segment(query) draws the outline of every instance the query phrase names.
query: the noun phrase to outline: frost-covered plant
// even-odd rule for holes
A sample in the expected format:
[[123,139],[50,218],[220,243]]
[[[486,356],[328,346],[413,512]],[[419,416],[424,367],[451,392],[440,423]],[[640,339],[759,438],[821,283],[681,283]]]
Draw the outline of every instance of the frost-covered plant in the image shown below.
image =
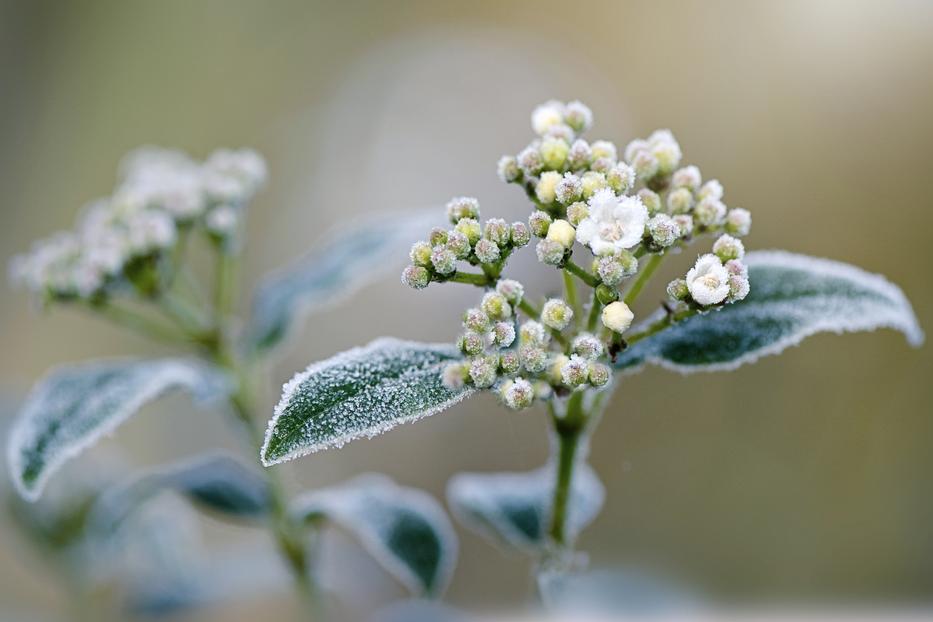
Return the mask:
[[[604,498],[603,487],[585,462],[588,444],[619,376],[652,364],[684,372],[727,370],[780,351],[819,331],[847,332],[887,327],[902,331],[914,346],[924,338],[909,304],[899,288],[880,277],[845,264],[778,251],[747,252],[741,238],[750,233],[751,215],[745,208],[727,207],[721,182],[704,178],[697,166],[684,164],[680,145],[669,130],[659,130],[618,150],[611,141],[583,139],[593,119],[586,105],[551,101],[533,110],[534,140],[517,154],[499,159],[498,177],[521,188],[533,207],[526,223],[481,218],[479,201],[464,196],[447,203],[448,227],[433,229],[412,247],[401,281],[414,289],[457,282],[482,289],[475,306],[463,311],[462,331],[454,344],[426,344],[383,339],[312,365],[289,381],[269,425],[261,455],[264,464],[272,465],[434,414],[480,391],[493,392],[510,411],[543,405],[552,434],[552,458],[544,467],[527,473],[457,475],[449,484],[449,505],[468,527],[538,558],[542,592],[561,582],[553,578],[575,568],[574,538],[597,515]],[[633,307],[666,257],[687,249],[696,241],[702,249],[690,270],[667,285],[668,300],[636,324]],[[563,294],[551,297],[535,295],[505,273],[510,257],[533,240],[538,261],[561,276]]]
[[[60,366],[36,385],[23,406],[9,434],[7,459],[11,479],[23,499],[36,502],[53,473],[154,399],[171,391],[186,390],[201,402],[220,403],[247,437],[250,461],[255,463],[263,438],[254,420],[260,375],[268,355],[283,343],[299,315],[336,300],[379,274],[409,243],[410,236],[430,223],[424,213],[382,214],[326,236],[328,246],[263,279],[255,290],[248,320],[236,315],[237,264],[243,248],[242,225],[248,204],[266,179],[266,162],[252,150],[219,150],[202,162],[175,151],[145,148],[126,157],[113,193],[85,207],[74,229],[35,243],[31,251],[13,260],[10,269],[13,281],[29,290],[43,307],[80,308],[178,349],[184,356],[153,359],[110,359]],[[321,601],[312,557],[319,535],[329,525],[338,525],[355,536],[391,574],[418,596],[442,594],[450,577],[456,555],[456,541],[451,524],[438,503],[423,492],[402,487],[381,476],[365,476],[326,490],[305,492],[291,499],[279,479],[278,470],[253,470],[231,458],[213,456],[160,468],[84,495],[76,511],[55,506],[67,528],[68,550],[95,550],[122,531],[118,528],[161,490],[172,490],[219,517],[268,528],[301,593],[319,610]],[[189,568],[172,562],[176,574],[145,578],[144,609],[204,601],[220,596],[220,580],[241,596],[262,583],[263,564],[256,557],[247,564],[223,569],[201,559]],[[215,260],[211,286],[206,286],[190,258],[192,244],[205,245]],[[54,513],[47,504],[22,516]],[[58,529],[44,532],[49,539],[62,538]],[[119,573],[124,584],[132,579],[131,573]]]

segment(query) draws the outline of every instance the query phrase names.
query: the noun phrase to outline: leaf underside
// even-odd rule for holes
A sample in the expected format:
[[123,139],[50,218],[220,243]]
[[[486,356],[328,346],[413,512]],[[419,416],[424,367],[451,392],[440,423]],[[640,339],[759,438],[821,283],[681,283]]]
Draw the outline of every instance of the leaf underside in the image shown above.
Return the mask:
[[[465,526],[496,543],[534,554],[542,551],[546,544],[546,530],[550,515],[555,474],[553,467],[548,466],[530,472],[510,473],[460,473],[450,480],[447,491],[448,503],[454,514]],[[572,539],[595,518],[602,506],[605,492],[595,473],[588,465],[581,464],[576,470],[568,511],[567,536]]]
[[[746,299],[718,310],[689,318],[674,326],[636,343],[618,356],[616,367],[634,371],[649,363],[682,372],[730,370],[768,355],[776,354],[818,332],[845,332],[870,331],[879,328],[893,328],[905,334],[910,344],[919,346],[924,337],[912,308],[901,290],[883,277],[843,263],[780,251],[758,251],[746,255],[751,291]],[[663,317],[663,311],[646,320],[646,325]]]
[[385,476],[371,474],[358,477],[339,486],[309,493],[295,500],[293,504],[293,513],[300,520],[325,518],[352,533],[380,564],[415,594],[436,595],[444,591],[451,577],[457,554],[457,540],[452,526],[442,508],[432,497],[420,490],[399,486]]
[[36,385],[24,404],[12,429],[8,443],[8,462],[11,476],[18,490],[25,497],[33,501],[39,496],[48,478],[66,461],[91,446],[100,438],[113,430],[147,403],[172,390],[187,389],[200,401],[217,398],[227,390],[228,383],[225,377],[213,368],[199,362],[180,359],[141,360],[133,359],[117,359],[62,366],[52,371]]
[[400,268],[407,249],[413,241],[437,220],[434,211],[424,211],[373,215],[351,226],[325,234],[326,245],[280,271],[270,274],[259,283],[253,296],[251,316],[245,333],[248,347],[253,351],[266,351],[276,346],[286,338],[292,325],[304,315],[316,309],[336,304],[366,284],[380,278],[392,269]]
[[441,370],[446,363],[462,356],[449,344],[427,344],[383,338],[361,348],[355,348],[313,365],[293,378],[283,389],[283,394],[269,423],[261,456],[264,465],[269,466],[329,447],[339,447],[352,439],[374,436],[402,424],[435,414],[462,400],[472,392],[467,389],[452,392],[441,383]]

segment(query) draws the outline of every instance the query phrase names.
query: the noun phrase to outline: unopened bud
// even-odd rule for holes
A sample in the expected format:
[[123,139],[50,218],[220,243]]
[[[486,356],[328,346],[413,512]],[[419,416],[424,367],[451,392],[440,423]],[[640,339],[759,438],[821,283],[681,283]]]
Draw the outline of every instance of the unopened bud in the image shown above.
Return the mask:
[[540,203],[547,204],[553,203],[556,199],[556,187],[562,178],[560,174],[554,171],[547,171],[542,173],[535,188],[535,195]]
[[469,241],[465,235],[459,231],[453,230],[448,235],[445,247],[449,250],[459,259],[464,259],[469,256],[471,248]]
[[670,298],[674,300],[685,300],[689,295],[689,290],[685,279],[679,278],[671,281],[667,286],[667,293]]
[[601,284],[596,289],[596,295],[599,302],[604,305],[607,305],[618,300],[619,296],[617,291],[612,287],[605,284]]
[[601,363],[591,362],[588,369],[588,380],[591,385],[595,387],[601,387],[606,385],[609,381],[611,374],[609,367]]
[[500,257],[499,247],[489,239],[483,238],[477,242],[474,248],[474,252],[481,263],[496,263]]
[[497,169],[497,173],[499,177],[503,182],[510,183],[517,181],[521,177],[522,172],[515,157],[511,156],[502,156],[498,162]]
[[546,240],[557,242],[565,249],[572,247],[576,236],[576,232],[573,226],[565,220],[559,219],[553,222],[550,226],[547,235]]
[[507,350],[500,353],[499,364],[499,368],[502,373],[507,374],[514,374],[519,371],[521,363],[518,352],[514,350]]
[[584,358],[578,355],[574,354],[564,364],[561,368],[561,379],[562,383],[570,387],[577,387],[587,382],[589,373],[589,362]]
[[598,259],[596,263],[596,272],[606,286],[614,287],[621,283],[625,276],[625,270],[615,256],[606,256]]
[[687,188],[679,188],[671,191],[668,195],[667,200],[667,204],[670,211],[675,214],[684,214],[690,211],[694,203],[694,198],[692,192]]
[[593,120],[593,116],[589,107],[579,101],[572,101],[567,104],[564,111],[564,120],[574,131],[579,133],[587,130],[591,127]]
[[581,176],[582,188],[582,195],[584,199],[588,199],[599,190],[608,187],[608,183],[605,176],[601,173],[593,171],[588,171]]
[[689,214],[677,214],[672,217],[680,229],[682,238],[691,235],[693,231],[693,217]]
[[643,180],[647,180],[651,179],[658,173],[659,165],[658,161],[652,153],[647,151],[639,151],[635,154],[634,159],[631,163],[635,170],[638,178]]
[[706,182],[700,189],[698,193],[698,199],[702,200],[706,198],[710,198],[718,200],[722,199],[724,192],[722,184],[717,180],[713,179]]
[[465,329],[477,332],[478,333],[482,333],[488,329],[490,321],[485,312],[478,308],[473,307],[466,310],[463,317],[463,325]]
[[671,185],[674,188],[685,188],[694,193],[700,186],[702,178],[699,168],[694,165],[692,165],[679,169],[672,174]]
[[567,327],[574,315],[573,311],[567,303],[558,298],[552,298],[547,301],[542,309],[541,320],[544,325],[558,330],[562,330]]
[[510,240],[510,228],[507,222],[502,219],[491,219],[486,221],[483,231],[483,236],[493,242],[500,247],[506,246]]
[[469,376],[469,366],[462,362],[456,362],[446,365],[442,373],[442,381],[445,387],[453,391],[459,390],[464,387],[466,381]]
[[629,328],[634,318],[634,315],[628,306],[623,302],[617,301],[611,303],[604,308],[601,315],[601,319],[604,326],[617,333],[622,333]]
[[603,140],[597,140],[591,144],[592,157],[595,159],[602,158],[607,158],[615,162],[618,158],[616,146],[612,142]]
[[401,279],[403,283],[414,289],[423,289],[430,283],[430,274],[426,268],[419,266],[410,265],[403,270]]
[[680,237],[680,229],[676,222],[669,216],[665,214],[658,214],[648,220],[646,228],[649,235],[654,244],[661,248],[666,248],[672,245]]
[[533,131],[537,134],[541,136],[545,135],[552,126],[564,123],[564,107],[562,103],[553,99],[538,106],[533,110],[531,118]]
[[431,265],[431,259],[432,247],[427,242],[419,241],[412,245],[409,255],[411,262],[416,266],[427,267]]
[[547,351],[540,347],[533,345],[524,345],[519,348],[519,357],[523,368],[529,373],[534,374],[541,373],[547,366],[548,356]]
[[470,218],[463,218],[456,223],[455,230],[463,234],[468,240],[471,246],[476,244],[476,243],[481,237],[481,228],[480,224],[476,219]]
[[481,334],[471,331],[466,331],[458,340],[458,347],[463,354],[470,356],[475,356],[480,354],[483,352],[485,347],[484,340]]
[[477,199],[470,197],[456,197],[447,203],[447,214],[451,223],[455,224],[464,218],[478,219],[480,213]]
[[649,189],[645,188],[638,191],[637,195],[648,210],[649,214],[653,214],[660,211],[662,205],[660,196],[655,192]]
[[498,356],[482,356],[473,359],[470,363],[469,375],[474,384],[477,388],[489,388],[494,384],[497,378]]
[[556,266],[562,263],[567,250],[563,245],[556,241],[549,239],[545,239],[538,242],[536,246],[536,253],[539,260],[543,263]]
[[567,160],[569,149],[569,144],[562,138],[548,136],[543,139],[539,149],[541,157],[545,167],[552,170],[558,170],[562,169]]
[[517,159],[518,165],[526,176],[533,176],[538,174],[543,168],[543,163],[536,145],[528,146],[518,154]]
[[444,229],[439,227],[435,227],[430,231],[429,238],[429,242],[432,247],[439,246],[443,246],[448,241],[448,232]]
[[580,170],[587,167],[591,163],[592,153],[589,145],[585,140],[579,139],[572,144],[568,154],[568,165],[573,170]]
[[575,338],[572,343],[573,352],[589,360],[595,359],[602,355],[603,351],[603,346],[601,341],[596,337],[589,333],[582,333]]
[[452,273],[456,270],[456,257],[452,252],[443,246],[437,246],[432,250],[431,259],[432,264],[437,273],[443,275],[448,275]]
[[491,320],[496,320],[506,319],[512,316],[512,309],[508,302],[503,295],[496,292],[488,292],[483,297],[481,304],[481,308]]
[[733,275],[729,277],[729,283],[730,291],[728,299],[729,302],[737,302],[744,299],[750,291],[750,285],[748,277],[737,275]]
[[575,227],[586,218],[589,216],[589,208],[587,204],[583,202],[575,202],[567,207],[567,219],[569,223]]
[[515,339],[515,330],[514,325],[510,322],[499,321],[493,326],[492,335],[494,345],[503,348],[509,347]]
[[538,347],[546,346],[549,342],[550,337],[545,328],[541,323],[533,320],[528,320],[520,326],[519,337],[521,345],[530,345]]
[[712,248],[714,254],[720,258],[723,262],[727,262],[731,260],[738,260],[744,258],[745,250],[743,243],[738,239],[727,234],[723,234],[717,239]]
[[534,390],[532,384],[526,380],[521,378],[515,378],[504,383],[500,391],[500,395],[505,405],[512,410],[521,410],[527,408],[532,404],[534,397]]
[[729,233],[735,236],[743,236],[748,235],[751,225],[751,215],[748,210],[741,208],[734,208],[729,210],[726,219],[725,229]]
[[606,173],[607,182],[611,188],[619,194],[623,194],[629,191],[635,185],[635,170],[627,164],[620,162],[611,167]]
[[722,222],[726,215],[726,207],[722,202],[716,199],[708,198],[699,202],[694,209],[694,217],[697,223],[705,227],[711,227]]
[[521,222],[513,222],[510,228],[510,237],[512,245],[517,248],[523,247],[529,243],[531,235],[527,225]]
[[500,279],[496,285],[496,290],[499,294],[503,295],[508,302],[513,306],[519,304],[522,299],[524,291],[523,285],[518,281],[510,279]]
[[568,172],[563,177],[556,187],[555,191],[555,195],[558,201],[563,204],[568,204],[578,200],[582,195],[582,182],[578,176]]

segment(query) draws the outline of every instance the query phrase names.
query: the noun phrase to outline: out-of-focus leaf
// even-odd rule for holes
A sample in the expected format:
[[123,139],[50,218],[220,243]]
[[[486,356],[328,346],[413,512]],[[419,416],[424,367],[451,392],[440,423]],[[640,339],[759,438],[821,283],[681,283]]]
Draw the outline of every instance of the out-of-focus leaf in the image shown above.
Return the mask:
[[566,573],[551,571],[540,573],[538,579],[538,590],[543,604],[548,609],[575,616],[611,616],[607,619],[632,616],[637,619],[653,616],[663,615],[665,619],[681,619],[681,615],[698,612],[701,600],[692,592],[669,580],[633,569],[614,569],[577,573]]
[[353,534],[378,562],[415,594],[437,595],[445,589],[451,577],[457,554],[457,541],[452,525],[440,505],[429,495],[420,490],[399,486],[384,476],[369,473],[338,486],[308,493],[293,501],[293,512],[299,520],[313,521],[326,520],[336,524]]
[[282,396],[269,423],[261,454],[262,464],[269,466],[327,448],[340,446],[359,437],[372,437],[403,423],[412,422],[444,410],[472,393],[469,389],[453,391],[445,387],[440,379],[445,363],[462,357],[453,346],[445,344],[428,344],[381,338],[362,348],[355,348],[313,365],[295,376],[284,386]]
[[[546,531],[550,516],[555,474],[553,467],[547,466],[530,472],[508,473],[460,473],[450,480],[447,491],[448,503],[453,513],[465,526],[498,544],[509,546],[530,553],[539,553],[546,545]],[[574,537],[596,517],[603,504],[605,491],[597,476],[589,466],[582,464],[576,468],[568,509],[566,531],[570,538]]]
[[[767,355],[776,354],[818,332],[845,332],[868,331],[884,327],[902,331],[912,345],[917,346],[923,342],[923,333],[909,303],[901,290],[883,277],[843,263],[779,251],[761,251],[747,254],[751,291],[746,299],[718,310],[689,318],[670,328],[637,342],[620,354],[616,362],[616,367],[635,370],[648,362],[681,372],[730,370]],[[664,317],[662,313],[648,319],[646,325]],[[637,333],[640,327],[636,327],[630,332]]]
[[434,601],[416,600],[411,600],[394,603],[377,611],[369,618],[368,622],[467,622],[472,619],[461,612]]
[[387,271],[401,268],[406,260],[408,248],[436,222],[436,212],[427,210],[402,213],[389,213],[374,215],[339,230],[325,233],[322,246],[293,264],[264,278],[257,287],[253,296],[251,317],[246,333],[249,348],[253,351],[269,350],[281,342],[287,335],[291,326],[299,321],[302,316],[314,310],[339,302],[366,284],[383,277]]
[[8,466],[14,483],[21,494],[29,500],[37,499],[49,477],[66,461],[94,444],[99,438],[111,432],[148,402],[172,390],[187,389],[199,400],[211,399],[223,394],[229,385],[226,378],[217,370],[201,363],[180,359],[139,360],[124,359],[92,362],[63,366],[54,370],[35,386],[20,412],[11,432],[8,443]]

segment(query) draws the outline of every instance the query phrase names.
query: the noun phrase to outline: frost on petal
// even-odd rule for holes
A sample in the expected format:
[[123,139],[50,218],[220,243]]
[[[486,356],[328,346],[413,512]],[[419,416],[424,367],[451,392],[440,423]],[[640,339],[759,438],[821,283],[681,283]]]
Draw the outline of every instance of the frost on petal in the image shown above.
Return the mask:
[[448,362],[460,360],[462,356],[454,346],[446,344],[426,344],[383,337],[361,348],[355,348],[310,366],[287,383],[269,424],[261,454],[263,464],[269,466],[323,449],[342,446],[346,442],[362,437],[373,437],[403,423],[412,422],[444,410],[471,394],[469,389],[451,390],[444,386],[441,373]]
[[58,367],[37,384],[23,406],[11,432],[8,443],[8,463],[11,476],[19,492],[28,499],[36,499],[50,476],[66,461],[94,444],[100,437],[109,433],[148,402],[174,389],[188,389],[199,400],[213,399],[226,391],[229,383],[220,372],[202,363],[180,359],[142,360],[116,359]]
[[[636,343],[621,354],[616,363],[616,367],[636,369],[649,362],[682,372],[731,370],[766,355],[776,354],[816,333],[869,331],[879,328],[891,328],[904,333],[912,346],[920,346],[924,337],[912,308],[901,290],[883,277],[843,263],[780,251],[765,251],[746,254],[750,292],[745,299],[713,312],[692,317],[671,328]],[[660,319],[657,315],[646,320],[647,324]]]
[[401,214],[386,214],[370,217],[336,231],[331,231],[323,236],[323,244],[313,252],[281,270],[266,276],[258,285],[253,296],[250,320],[246,330],[248,345],[256,351],[269,350],[285,339],[291,326],[302,316],[314,310],[338,303],[366,284],[400,268],[413,239],[437,221],[433,211],[415,211]]
[[[529,472],[507,473],[461,473],[452,478],[447,489],[448,504],[457,519],[465,526],[496,543],[512,547],[530,553],[540,552],[546,543],[546,534],[555,474],[552,465]],[[588,465],[582,464],[576,469],[566,528],[569,537],[573,538],[594,519],[600,510],[604,499],[604,489],[597,476]]]
[[313,520],[323,518],[333,522],[353,534],[378,562],[409,589],[416,594],[436,595],[443,592],[450,580],[457,557],[457,539],[452,525],[440,505],[429,494],[416,489],[399,486],[385,476],[368,473],[336,487],[310,492],[294,500],[291,511],[300,520]]

